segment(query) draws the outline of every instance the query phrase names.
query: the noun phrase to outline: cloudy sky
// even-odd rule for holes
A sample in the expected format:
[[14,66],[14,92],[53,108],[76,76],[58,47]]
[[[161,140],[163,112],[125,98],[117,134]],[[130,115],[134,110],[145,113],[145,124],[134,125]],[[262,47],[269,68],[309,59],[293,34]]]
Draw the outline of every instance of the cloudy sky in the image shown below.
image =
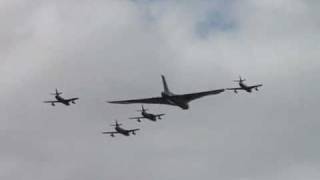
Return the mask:
[[[207,179],[228,180],[320,180],[320,126],[319,115],[320,25],[319,0],[188,0],[184,1],[164,0],[98,0],[94,1],[76,0],[63,1],[43,0],[0,0],[0,112],[2,116],[0,120],[0,178],[8,180],[104,180],[108,179],[119,180],[127,179],[154,180]],[[247,78],[247,84],[264,83],[261,91],[250,94],[228,92],[191,102],[188,112],[175,107],[156,105],[147,105],[154,113],[168,113],[164,120],[156,123],[147,121],[139,124],[126,118],[138,115],[136,111],[141,105],[112,105],[104,102],[110,100],[159,96],[162,89],[160,74],[166,75],[169,86],[177,94],[236,86],[232,81],[240,75]],[[137,136],[112,138],[102,135],[101,131],[113,130],[110,126],[114,119],[121,121],[126,128],[141,128]],[[57,88],[63,92],[65,97],[80,97],[79,103],[69,107],[59,105],[52,107],[41,102],[53,98],[48,94]]]

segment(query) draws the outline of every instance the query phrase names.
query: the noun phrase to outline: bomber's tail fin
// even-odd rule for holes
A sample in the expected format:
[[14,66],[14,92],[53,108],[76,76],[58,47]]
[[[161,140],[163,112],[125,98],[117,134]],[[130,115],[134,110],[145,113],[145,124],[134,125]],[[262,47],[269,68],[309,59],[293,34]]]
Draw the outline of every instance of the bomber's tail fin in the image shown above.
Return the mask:
[[164,89],[164,93],[169,94],[171,94],[167,84],[166,81],[165,76],[163,75],[161,75]]

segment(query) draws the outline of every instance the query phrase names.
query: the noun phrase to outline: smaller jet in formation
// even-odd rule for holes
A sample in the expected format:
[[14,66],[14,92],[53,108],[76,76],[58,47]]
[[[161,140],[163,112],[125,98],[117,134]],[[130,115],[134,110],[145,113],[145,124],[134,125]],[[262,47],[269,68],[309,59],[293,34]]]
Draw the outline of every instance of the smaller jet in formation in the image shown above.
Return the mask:
[[131,133],[134,135],[136,135],[136,131],[141,130],[139,129],[135,129],[127,130],[123,128],[119,127],[123,124],[119,124],[116,120],[115,123],[116,124],[111,124],[111,126],[114,126],[115,131],[111,132],[102,132],[102,134],[110,134],[111,137],[115,137],[114,134],[121,134],[125,136],[130,136],[130,132]]
[[141,106],[142,108],[143,109],[137,111],[142,113],[140,114],[143,116],[139,117],[131,117],[128,119],[135,119],[139,122],[141,122],[141,119],[148,119],[155,122],[158,118],[159,120],[163,118],[161,117],[165,115],[166,114],[155,114],[147,113],[148,109],[145,109],[143,105]]
[[252,91],[252,89],[255,89],[257,91],[259,90],[257,89],[263,85],[261,84],[250,86],[248,86],[242,82],[246,81],[246,79],[242,79],[240,75],[239,77],[239,80],[234,80],[234,82],[238,82],[240,87],[236,88],[227,88],[227,90],[233,90],[236,94],[238,90],[243,90],[249,93],[253,92]]
[[55,103],[61,103],[67,106],[71,105],[70,104],[70,102],[74,104],[76,103],[74,102],[80,98],[75,98],[65,99],[62,97],[61,96],[62,92],[59,92],[57,88],[55,93],[52,93],[52,95],[54,95],[56,99],[57,100],[49,101],[44,101],[44,103],[49,103],[53,106],[55,106]]

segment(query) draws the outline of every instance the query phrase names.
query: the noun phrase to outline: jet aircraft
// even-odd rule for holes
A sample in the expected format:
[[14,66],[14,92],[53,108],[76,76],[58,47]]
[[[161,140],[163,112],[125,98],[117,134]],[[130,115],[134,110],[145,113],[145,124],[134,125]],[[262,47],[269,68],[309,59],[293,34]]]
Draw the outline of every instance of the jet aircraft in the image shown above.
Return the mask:
[[57,88],[55,93],[52,93],[52,95],[54,95],[56,99],[57,100],[49,101],[44,101],[44,103],[51,103],[52,106],[55,106],[55,103],[61,103],[67,106],[71,105],[70,104],[70,102],[74,104],[76,103],[74,102],[80,98],[77,98],[65,99],[59,95],[63,94],[61,93],[63,92],[59,92]]
[[194,93],[186,94],[182,94],[178,95],[171,92],[170,91],[166,82],[165,76],[161,75],[162,79],[164,90],[161,94],[161,97],[157,97],[142,99],[125,100],[117,101],[109,101],[109,103],[122,104],[142,103],[143,104],[161,104],[177,106],[185,110],[189,109],[189,102],[194,100],[205,96],[218,94],[224,91],[226,89],[222,89],[207,91]]
[[233,90],[236,94],[238,90],[243,90],[249,93],[253,92],[252,91],[252,89],[255,89],[257,91],[259,90],[257,89],[263,85],[261,84],[250,86],[248,86],[242,82],[246,81],[246,79],[242,79],[240,75],[239,77],[239,80],[234,80],[234,82],[238,82],[239,83],[239,87],[237,88],[227,88],[227,90]]
[[143,105],[142,104],[141,110],[138,110],[139,113],[140,111],[142,116],[140,117],[131,117],[128,119],[135,119],[139,122],[141,122],[141,119],[148,119],[155,122],[158,119],[162,119],[161,117],[165,115],[166,114],[155,114],[147,113],[148,109],[145,109]]
[[115,134],[121,134],[125,136],[130,136],[130,132],[131,133],[134,135],[136,135],[136,131],[141,130],[139,129],[135,129],[127,130],[123,128],[119,127],[123,124],[119,124],[116,120],[115,123],[116,124],[111,124],[111,126],[114,126],[115,131],[111,132],[102,132],[102,134],[110,134],[111,137],[115,137],[114,133]]

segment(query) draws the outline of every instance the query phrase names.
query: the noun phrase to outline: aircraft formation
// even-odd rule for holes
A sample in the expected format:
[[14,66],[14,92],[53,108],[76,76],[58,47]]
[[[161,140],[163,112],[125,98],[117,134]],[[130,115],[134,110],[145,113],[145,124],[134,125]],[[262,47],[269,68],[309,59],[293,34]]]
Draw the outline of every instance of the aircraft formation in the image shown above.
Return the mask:
[[[234,82],[238,82],[239,87],[213,90],[193,93],[183,94],[175,94],[170,91],[168,86],[164,75],[161,75],[164,90],[161,92],[161,96],[157,97],[146,98],[138,99],[122,100],[112,101],[107,101],[108,103],[117,104],[158,104],[175,106],[179,107],[184,110],[190,109],[189,103],[194,100],[207,96],[220,94],[226,90],[230,90],[236,93],[241,90],[251,93],[254,88],[257,92],[262,85],[263,84],[259,84],[250,86],[245,84],[246,79],[242,79],[240,75],[238,80],[234,80]],[[136,131],[141,130],[138,128],[133,129],[129,129],[121,128],[122,124],[115,120],[115,123],[110,125],[114,127],[114,131],[102,132],[102,134],[107,134],[111,136],[111,137],[115,137],[115,134],[120,134],[125,136],[136,135]],[[138,112],[141,112],[141,116],[137,117],[128,117],[132,120],[137,120],[137,122],[141,122],[141,119],[146,119],[155,122],[163,118],[161,117],[167,114],[162,113],[158,114],[147,113],[148,109],[145,109],[143,105],[141,105],[141,110],[138,110]],[[44,101],[44,103],[48,103],[55,107],[55,103],[60,103],[69,107],[70,103],[75,104],[79,98],[70,98],[66,99],[61,96],[62,92],[59,92],[57,88],[54,93],[50,93],[55,96],[55,100]]]

